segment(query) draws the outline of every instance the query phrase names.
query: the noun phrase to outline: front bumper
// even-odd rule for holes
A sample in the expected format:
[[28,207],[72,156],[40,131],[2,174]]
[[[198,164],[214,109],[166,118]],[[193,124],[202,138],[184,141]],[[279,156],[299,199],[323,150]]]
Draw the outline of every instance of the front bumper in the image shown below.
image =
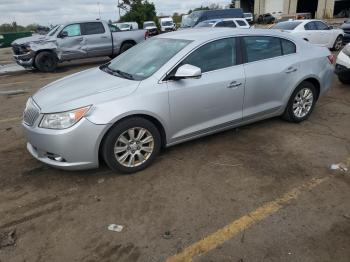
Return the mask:
[[24,67],[33,67],[34,63],[34,52],[28,52],[28,53],[17,55],[13,55],[13,57],[17,64]]
[[99,146],[105,131],[107,129],[107,125],[96,125],[84,118],[71,128],[60,130],[56,130],[40,128],[37,126],[41,118],[33,126],[29,126],[24,123],[22,124],[27,142],[27,148],[33,157],[42,162],[54,167],[67,170],[76,170],[96,168],[99,166],[99,161],[98,157],[99,151]]

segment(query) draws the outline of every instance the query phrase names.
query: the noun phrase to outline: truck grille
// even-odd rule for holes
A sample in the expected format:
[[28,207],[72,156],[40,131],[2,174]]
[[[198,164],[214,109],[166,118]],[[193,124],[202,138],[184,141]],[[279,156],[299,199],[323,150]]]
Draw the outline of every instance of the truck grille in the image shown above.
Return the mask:
[[29,98],[28,102],[27,102],[25,110],[23,115],[23,119],[24,123],[30,126],[34,126],[33,125],[39,116],[40,115],[40,111],[38,107],[35,103],[32,98]]
[[25,46],[21,45],[15,45],[17,44],[13,45],[12,44],[12,48],[14,55],[19,55],[23,54],[27,52]]

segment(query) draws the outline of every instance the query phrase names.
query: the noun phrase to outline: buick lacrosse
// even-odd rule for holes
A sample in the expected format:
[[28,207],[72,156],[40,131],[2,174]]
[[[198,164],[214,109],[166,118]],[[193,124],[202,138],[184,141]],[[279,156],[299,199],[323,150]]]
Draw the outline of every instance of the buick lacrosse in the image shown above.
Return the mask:
[[310,116],[319,97],[325,93],[331,86],[334,68],[332,54],[324,47],[316,46],[286,33],[272,30],[234,30],[226,28],[190,29],[161,35],[148,40],[130,49],[105,65],[68,76],[43,87],[28,100],[24,111],[23,122],[29,152],[37,159],[51,166],[70,170],[96,168],[102,160],[112,169],[124,173],[132,173],[143,169],[152,163],[162,148],[252,122],[276,116],[281,116],[290,122],[301,122]]

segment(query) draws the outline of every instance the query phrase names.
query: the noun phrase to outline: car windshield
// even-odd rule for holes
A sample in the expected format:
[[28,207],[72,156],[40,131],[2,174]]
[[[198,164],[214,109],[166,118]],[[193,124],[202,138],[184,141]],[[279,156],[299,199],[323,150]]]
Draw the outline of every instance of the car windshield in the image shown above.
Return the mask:
[[155,26],[155,23],[153,22],[146,22],[148,23],[144,23],[144,27],[148,27]]
[[53,36],[61,26],[62,25],[57,25],[55,26],[49,31],[47,35],[49,36]]
[[285,21],[287,22],[282,22],[278,23],[274,26],[271,28],[274,29],[291,30],[293,30],[303,22],[293,21]]
[[185,16],[183,16],[181,26],[183,28],[193,27],[196,23],[200,17],[202,15],[203,11],[195,11],[190,14],[191,15]]
[[[111,61],[104,71],[125,78],[135,80],[142,80],[147,78],[157,71],[159,69],[175,55],[192,41],[188,40],[159,38],[153,38],[135,46]],[[109,69],[112,72],[108,72]]]
[[206,21],[198,23],[195,27],[212,27],[215,23],[215,21]]
[[172,26],[173,24],[173,22],[169,21],[163,21],[162,24],[162,26]]

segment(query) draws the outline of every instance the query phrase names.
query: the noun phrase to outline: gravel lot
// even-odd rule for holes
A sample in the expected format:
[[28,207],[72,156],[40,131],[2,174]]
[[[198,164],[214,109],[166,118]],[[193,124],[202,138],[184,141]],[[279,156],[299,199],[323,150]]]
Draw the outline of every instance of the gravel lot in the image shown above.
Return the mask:
[[[329,168],[331,164],[342,162],[350,167],[350,86],[342,85],[335,77],[332,90],[319,101],[310,119],[300,124],[292,124],[276,118],[200,139],[164,150],[152,166],[144,171],[128,176],[112,173],[104,166],[97,170],[78,172],[61,171],[46,166],[32,158],[26,150],[21,128],[20,119],[26,99],[39,88],[59,78],[103,63],[108,59],[96,59],[62,64],[55,74],[23,71],[0,75],[0,91],[24,89],[27,93],[11,96],[0,96],[0,234],[16,229],[16,244],[0,248],[0,261],[142,261],[164,261],[178,253],[182,254],[187,247],[204,239],[192,261],[231,261],[236,262],[259,261],[291,261],[316,262],[327,261],[348,262],[350,257],[350,172],[332,172]],[[230,230],[218,233],[215,244],[203,238],[230,224]],[[106,229],[110,223],[124,225],[122,232],[113,232]],[[0,49],[1,61],[11,61],[9,49]],[[249,226],[242,226],[242,219],[248,214],[255,219]],[[321,182],[310,187],[306,185],[316,179]],[[277,200],[287,193],[288,201]],[[173,256],[169,261],[186,261]],[[253,216],[263,211],[269,216]]]

